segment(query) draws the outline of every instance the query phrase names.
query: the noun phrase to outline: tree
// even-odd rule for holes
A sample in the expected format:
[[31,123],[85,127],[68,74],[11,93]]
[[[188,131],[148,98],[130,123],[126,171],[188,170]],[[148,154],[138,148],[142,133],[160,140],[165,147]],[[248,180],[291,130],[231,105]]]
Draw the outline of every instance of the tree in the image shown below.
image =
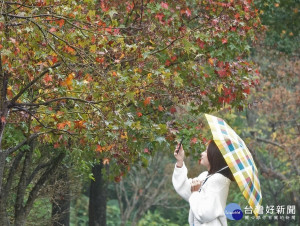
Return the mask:
[[167,185],[170,184],[170,175],[166,175],[164,170],[166,165],[166,155],[158,154],[151,159],[146,169],[142,165],[134,167],[129,172],[127,177],[122,180],[118,183],[115,183],[115,188],[120,209],[121,226],[125,226],[129,222],[131,222],[131,225],[136,225],[139,221],[147,212],[152,206],[161,205],[167,201],[168,194],[166,188]]
[[[87,151],[78,157],[90,162],[95,156],[105,162],[118,164],[110,172],[110,177],[117,178],[128,170],[128,166],[139,160],[140,145],[154,145],[160,142],[165,142],[168,132],[165,124],[176,110],[175,106],[179,103],[190,103],[195,106],[194,112],[208,111],[219,108],[226,103],[234,107],[241,107],[249,92],[249,87],[255,85],[255,73],[251,64],[242,58],[249,52],[248,39],[255,40],[255,30],[260,28],[259,16],[251,1],[198,2],[170,1],[166,2],[146,1],[129,2],[125,1],[75,1],[61,2],[52,0],[28,1],[3,1],[1,5],[0,34],[2,42],[0,46],[0,89],[1,93],[0,108],[0,184],[1,200],[9,193],[9,189],[3,192],[9,181],[7,176],[21,163],[28,171],[27,162],[32,152],[23,152],[32,141],[36,140],[43,145],[50,144],[55,149],[65,149],[71,140],[73,145],[67,150],[49,160],[53,164],[47,165],[46,171],[53,173],[65,155],[76,155],[70,151],[81,148]],[[17,224],[25,224],[31,205],[19,216],[18,209],[23,209],[23,203],[19,199],[14,218]],[[0,224],[8,222],[6,201],[1,201]],[[28,188],[34,187],[36,195],[47,179],[31,181]],[[23,183],[30,173],[25,173],[20,179]],[[16,137],[13,131],[22,131]],[[7,159],[11,160],[12,164],[7,164]],[[23,186],[19,192],[25,193]]]
[[296,53],[299,49],[299,33],[300,23],[298,19],[299,15],[299,2],[292,0],[277,0],[279,1],[269,0],[265,1],[259,0],[254,1],[256,5],[260,10],[260,17],[263,25],[267,27],[266,37],[264,40],[264,46],[268,48],[276,49],[286,54],[291,55],[300,56]]

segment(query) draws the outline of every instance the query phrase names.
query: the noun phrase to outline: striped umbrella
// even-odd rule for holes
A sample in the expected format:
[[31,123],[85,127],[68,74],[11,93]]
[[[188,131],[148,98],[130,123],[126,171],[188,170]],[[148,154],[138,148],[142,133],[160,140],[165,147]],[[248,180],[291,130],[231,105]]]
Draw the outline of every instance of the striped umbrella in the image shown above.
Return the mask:
[[262,198],[260,184],[258,177],[258,172],[252,156],[244,142],[236,133],[223,119],[207,114],[205,114],[207,120],[213,135],[213,139],[220,150],[234,177],[237,183],[239,188],[251,207],[255,216],[258,216],[259,211],[261,206]]

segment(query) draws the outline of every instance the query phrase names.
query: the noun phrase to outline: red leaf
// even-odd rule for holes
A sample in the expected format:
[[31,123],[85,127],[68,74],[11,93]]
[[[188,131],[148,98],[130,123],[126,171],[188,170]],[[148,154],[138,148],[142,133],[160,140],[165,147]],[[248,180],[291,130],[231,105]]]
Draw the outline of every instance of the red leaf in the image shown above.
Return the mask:
[[191,11],[188,7],[186,10],[186,14],[189,18],[191,15]]
[[168,9],[168,4],[164,2],[161,2],[161,7],[164,9]]
[[198,45],[202,50],[204,48],[205,42],[198,38],[198,39],[196,40]]
[[120,176],[116,176],[114,179],[115,183],[116,181],[117,183],[121,181],[121,177]]
[[226,70],[222,69],[218,71],[217,72],[220,77],[222,77],[226,76]]
[[177,111],[175,107],[171,107],[170,109],[170,113],[173,114]]
[[171,59],[171,61],[175,61],[177,58],[177,56],[172,56]]
[[222,39],[222,44],[226,44],[227,43],[227,39],[225,38]]
[[49,32],[54,33],[52,32],[56,32],[56,28],[53,27],[49,29]]
[[104,58],[103,57],[99,58],[101,57],[97,57],[96,60],[96,62],[101,63],[105,62],[104,61]]
[[137,112],[137,116],[140,117],[142,117],[143,114],[141,112]]
[[54,146],[54,148],[59,148],[60,144],[59,146],[59,143],[55,143]]
[[54,65],[57,61],[57,57],[56,56],[52,56],[52,61]]
[[48,84],[51,80],[52,82],[52,75],[50,75],[47,73],[44,78],[45,83]]
[[158,19],[161,23],[163,18],[164,18],[164,14],[163,13],[160,13],[156,14],[155,18],[159,18]]
[[193,144],[197,143],[198,139],[195,137],[191,139],[191,143]]
[[109,9],[104,2],[104,0],[99,1],[102,2],[100,4],[102,11],[107,12]]
[[171,62],[168,60],[166,60],[165,64],[166,66],[170,66]]
[[240,18],[240,14],[238,13],[233,16],[238,20]]
[[131,12],[134,7],[134,3],[133,2],[131,3],[127,2],[126,5],[127,3],[126,10],[129,14],[130,10]]
[[248,87],[244,89],[243,90],[244,93],[250,94],[250,88]]

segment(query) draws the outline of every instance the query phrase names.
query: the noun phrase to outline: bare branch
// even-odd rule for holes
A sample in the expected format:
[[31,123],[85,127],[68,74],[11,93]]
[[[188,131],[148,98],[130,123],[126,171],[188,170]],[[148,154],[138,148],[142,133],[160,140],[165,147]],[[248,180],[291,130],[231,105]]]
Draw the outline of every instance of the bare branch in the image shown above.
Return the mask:
[[287,148],[283,145],[272,141],[261,138],[256,138],[256,140],[262,142],[271,144],[278,147],[282,149],[283,149]]

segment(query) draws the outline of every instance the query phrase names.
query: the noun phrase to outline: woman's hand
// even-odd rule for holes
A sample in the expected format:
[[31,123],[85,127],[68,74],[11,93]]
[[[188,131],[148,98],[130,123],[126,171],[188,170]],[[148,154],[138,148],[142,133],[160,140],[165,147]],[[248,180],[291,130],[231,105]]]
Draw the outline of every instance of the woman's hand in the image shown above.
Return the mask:
[[[174,152],[174,155],[177,160],[176,166],[180,168],[183,166],[184,154],[183,146],[179,144],[180,143],[178,143]],[[177,151],[179,147],[179,145],[180,145],[180,149],[179,150],[177,154]]]
[[199,191],[200,187],[201,187],[202,181],[201,182],[198,178],[194,178],[193,180],[192,178],[191,187],[191,192],[194,192]]

